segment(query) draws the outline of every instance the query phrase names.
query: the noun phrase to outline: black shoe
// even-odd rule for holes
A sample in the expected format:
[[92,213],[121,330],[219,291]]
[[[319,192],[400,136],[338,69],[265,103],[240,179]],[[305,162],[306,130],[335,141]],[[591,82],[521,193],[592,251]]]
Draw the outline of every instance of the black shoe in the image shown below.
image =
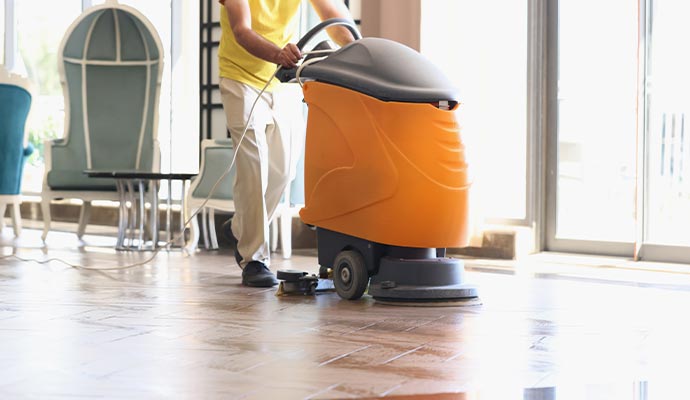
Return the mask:
[[237,247],[238,241],[234,236],[232,232],[232,226],[231,228],[232,218],[230,218],[222,224],[222,232],[225,239],[230,242],[233,248],[236,261],[239,267],[241,265],[242,257],[239,252]]
[[257,287],[271,287],[277,285],[278,281],[273,273],[268,268],[265,264],[259,261],[250,261],[244,268],[242,274],[242,284],[246,286]]

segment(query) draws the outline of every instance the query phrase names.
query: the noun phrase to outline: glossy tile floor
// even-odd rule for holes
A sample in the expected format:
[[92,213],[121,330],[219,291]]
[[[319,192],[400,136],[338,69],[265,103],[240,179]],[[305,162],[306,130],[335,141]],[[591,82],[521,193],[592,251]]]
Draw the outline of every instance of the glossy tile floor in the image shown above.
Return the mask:
[[[43,264],[8,259],[0,260],[0,398],[52,398],[317,399],[347,398],[438,399],[655,399],[689,399],[690,392],[686,384],[690,354],[690,266],[631,263],[614,259],[537,255],[520,262],[468,260],[467,279],[479,286],[483,305],[468,307],[402,307],[382,305],[367,297],[355,302],[341,300],[334,292],[313,296],[275,296],[275,290],[245,288],[240,285],[240,273],[229,252],[200,252],[191,257],[175,251],[160,253],[149,266],[109,271],[79,270],[54,261]],[[26,229],[20,239],[14,239],[7,227],[0,237],[0,253],[43,260],[54,257],[98,268],[108,268],[144,260],[150,253],[113,252],[114,238],[90,236],[80,243],[73,234],[51,233],[44,248],[36,231]],[[289,262],[276,255],[273,268],[298,268],[316,272],[314,252],[297,252]]]

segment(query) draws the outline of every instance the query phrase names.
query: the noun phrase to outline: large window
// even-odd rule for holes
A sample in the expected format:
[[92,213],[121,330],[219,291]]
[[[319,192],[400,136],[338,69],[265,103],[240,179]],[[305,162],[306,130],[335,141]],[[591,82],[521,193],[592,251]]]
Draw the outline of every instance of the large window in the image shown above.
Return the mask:
[[549,158],[547,249],[629,256],[650,260],[687,262],[690,258],[690,241],[687,234],[687,222],[690,217],[690,137],[686,128],[690,111],[690,80],[687,73],[690,60],[682,50],[690,29],[686,22],[690,14],[690,6],[684,2],[668,0],[612,0],[605,2],[590,0],[560,0],[551,4],[552,43],[558,44],[552,49],[553,76],[550,88],[551,120]]
[[43,146],[44,140],[63,136],[64,123],[64,100],[57,69],[57,52],[62,36],[72,22],[81,12],[81,0],[64,0],[59,2],[43,1],[39,6],[33,1],[14,1],[14,15],[17,43],[13,57],[13,71],[26,76],[34,83],[34,94],[31,118],[29,122],[29,140],[38,151],[34,152],[26,165],[22,185],[23,192],[40,192],[43,178]]
[[645,240],[651,243],[682,246],[690,246],[690,237],[687,233],[687,227],[690,220],[690,74],[690,58],[683,50],[690,31],[687,21],[690,16],[690,4],[681,1],[655,0],[652,4],[652,22],[649,27],[650,39],[648,55],[647,80],[647,109],[648,147],[647,190],[645,199],[647,219]]
[[[0,33],[5,32],[5,0],[0,0]],[[0,64],[5,64],[4,58],[5,50],[5,44],[4,35],[0,39]]]
[[[635,170],[636,166],[638,13],[636,1],[626,0],[560,0],[558,26],[558,144],[557,238],[617,242],[632,242],[635,234]],[[583,21],[588,27],[583,30]]]
[[[29,77],[36,89],[32,114],[29,122],[30,140],[38,151],[33,154],[26,166],[22,186],[23,194],[35,194],[40,193],[44,171],[43,140],[64,136],[64,100],[57,69],[57,54],[60,43],[70,24],[87,8],[103,4],[105,0],[32,0],[0,0],[0,31],[3,35],[0,41],[0,56],[7,50],[13,54],[4,54],[5,62],[12,71]],[[198,92],[197,79],[185,79],[198,73],[197,66],[198,38],[194,35],[198,33],[198,3],[179,0],[122,0],[118,3],[133,7],[143,14],[152,24],[160,36],[164,52],[164,68],[159,107],[158,137],[161,155],[161,171],[196,172],[198,165],[197,152],[188,150],[196,144],[196,133],[192,131],[197,125],[196,100],[188,94]],[[173,71],[178,77],[173,85]],[[5,16],[6,9],[11,12]]]
[[522,220],[526,218],[527,166],[527,4],[527,0],[500,0],[484,1],[462,0],[437,0],[422,3],[421,18],[421,52],[442,68],[459,90],[460,104],[458,116],[467,150],[470,172],[473,178],[473,210],[488,218]]

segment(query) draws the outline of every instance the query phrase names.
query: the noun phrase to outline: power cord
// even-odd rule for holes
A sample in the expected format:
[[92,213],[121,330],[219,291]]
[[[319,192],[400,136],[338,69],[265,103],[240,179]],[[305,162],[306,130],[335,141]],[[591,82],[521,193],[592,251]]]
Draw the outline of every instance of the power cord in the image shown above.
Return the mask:
[[230,172],[235,163],[237,155],[249,127],[250,123],[255,107],[259,100],[281,68],[279,65],[275,71],[258,94],[251,107],[245,127],[235,150],[230,164],[223,174],[219,177],[198,209],[186,220],[180,233],[171,239],[162,246],[154,248],[153,252],[150,257],[142,261],[122,266],[112,267],[91,267],[78,264],[74,264],[59,258],[50,258],[42,260],[20,257],[14,254],[0,256],[0,260],[13,259],[24,262],[35,262],[39,264],[46,264],[52,262],[59,262],[72,268],[78,269],[103,271],[110,270],[124,270],[145,265],[153,261],[162,249],[166,248],[179,240],[184,236],[185,230],[189,225],[191,221],[195,218],[208,202],[214,193],[220,183]]
[[[14,259],[23,262],[34,262],[40,264],[47,264],[51,262],[58,262],[76,269],[101,271],[118,270],[124,270],[146,265],[155,259],[161,250],[169,246],[183,238],[186,229],[192,221],[206,205],[214,193],[220,183],[230,172],[235,163],[237,155],[248,130],[255,107],[259,100],[282,67],[278,66],[272,75],[258,94],[252,105],[242,134],[235,150],[230,164],[224,172],[213,185],[207,196],[196,211],[186,220],[180,233],[161,246],[154,248],[153,252],[151,256],[142,261],[122,266],[112,267],[93,267],[76,264],[55,257],[41,260],[37,259],[27,258],[20,257],[14,254],[0,256],[0,260]],[[329,56],[322,56],[308,59],[301,63],[296,72],[296,80],[302,88],[303,84],[300,75],[305,66],[318,62]],[[303,52],[303,55],[331,53],[336,50],[313,50],[308,52]]]
[[301,73],[304,67],[311,64],[321,61],[327,58],[329,56],[321,56],[323,57],[318,57],[312,58],[301,63],[301,65],[297,68],[296,73],[296,80],[300,86],[302,88],[303,88],[303,84],[301,79],[300,78]]

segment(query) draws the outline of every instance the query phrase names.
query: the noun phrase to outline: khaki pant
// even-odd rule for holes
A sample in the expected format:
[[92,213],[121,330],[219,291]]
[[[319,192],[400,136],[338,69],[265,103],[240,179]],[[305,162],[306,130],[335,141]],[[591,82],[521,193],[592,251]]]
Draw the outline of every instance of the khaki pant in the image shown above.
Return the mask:
[[[250,110],[260,91],[250,86],[227,78],[220,78],[220,88],[223,105],[234,148],[238,149],[235,161],[236,173],[233,191],[236,212],[232,221],[232,232],[238,240],[238,250],[243,258],[240,266],[244,267],[249,261],[260,261],[270,266],[269,224],[274,217],[289,179],[290,167],[297,162],[291,159],[291,151],[294,141],[292,133],[293,121],[302,115],[290,115],[291,106],[280,107],[281,97],[265,91],[255,106],[250,122],[248,121]],[[247,121],[249,125],[241,145],[240,140]]]

